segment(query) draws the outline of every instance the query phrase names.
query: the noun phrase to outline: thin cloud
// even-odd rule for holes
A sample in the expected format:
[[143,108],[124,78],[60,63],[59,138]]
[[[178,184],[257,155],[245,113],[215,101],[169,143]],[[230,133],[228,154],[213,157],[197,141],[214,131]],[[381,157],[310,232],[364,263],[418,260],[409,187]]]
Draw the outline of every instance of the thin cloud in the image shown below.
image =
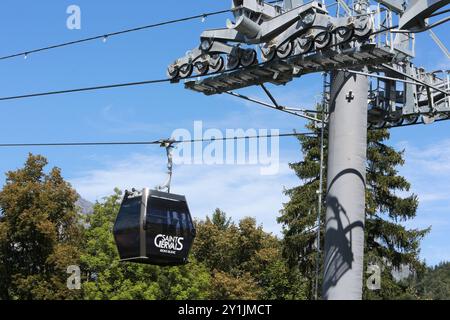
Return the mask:
[[419,206],[416,218],[404,224],[411,228],[422,228],[432,227],[431,233],[426,236],[422,244],[421,257],[425,259],[429,264],[435,265],[442,261],[446,261],[450,260],[450,252],[448,248],[448,235],[450,231],[450,225],[449,221],[450,213],[450,189],[447,184],[450,178],[450,139],[442,139],[426,145],[420,145],[417,143],[401,141],[396,146],[405,150],[405,166],[399,169],[400,173],[411,182],[412,190],[410,190],[419,196]]

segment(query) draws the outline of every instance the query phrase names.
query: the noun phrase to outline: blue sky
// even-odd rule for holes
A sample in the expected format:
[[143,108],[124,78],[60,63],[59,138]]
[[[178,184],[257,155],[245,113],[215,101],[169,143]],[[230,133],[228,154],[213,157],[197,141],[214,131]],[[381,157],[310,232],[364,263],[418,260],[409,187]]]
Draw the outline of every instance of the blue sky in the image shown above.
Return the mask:
[[[295,129],[302,132],[305,124],[303,120],[224,96],[207,97],[184,89],[182,85],[156,85],[2,102],[0,124],[3,133],[0,142],[8,143],[19,142],[153,140],[170,136],[175,128],[193,130],[193,121],[202,120],[205,127],[224,130],[228,128],[273,128],[285,132]],[[199,34],[206,28],[224,27],[226,15],[208,18],[203,24],[200,20],[110,38],[106,43],[99,41],[60,49],[0,62],[0,96],[112,83],[164,78],[167,65],[198,44]],[[126,1],[86,0],[32,1],[2,0],[0,14],[0,55],[165,20],[229,8],[230,1],[185,0],[181,1]],[[276,176],[260,176],[258,166],[176,166],[172,191],[186,194],[190,200],[191,209],[196,217],[203,217],[218,206],[236,219],[248,215],[256,217],[266,230],[279,233],[281,227],[274,222],[284,200],[283,189],[299,183],[286,164],[301,159],[298,143],[292,138],[282,139],[280,152],[281,170]],[[407,164],[400,170],[411,182],[421,201],[417,219],[406,224],[412,227],[434,226],[432,231],[422,244],[422,257],[431,265],[450,258],[450,187],[450,121],[428,126],[419,126],[393,130],[390,144],[405,151]],[[45,155],[53,166],[61,167],[64,175],[85,198],[94,201],[111,193],[113,188],[152,187],[164,181],[165,151],[156,147],[135,146],[129,147],[1,149],[0,173],[22,166],[28,151]],[[322,85],[319,75],[310,75],[294,81],[285,87],[270,87],[282,103],[293,106],[312,107]],[[419,35],[416,63],[430,70],[449,67],[449,62],[427,34]],[[82,14],[82,30],[66,29],[67,7],[73,4],[80,6]],[[449,47],[448,24],[435,29],[442,41]],[[245,89],[244,93],[262,97],[257,89]]]

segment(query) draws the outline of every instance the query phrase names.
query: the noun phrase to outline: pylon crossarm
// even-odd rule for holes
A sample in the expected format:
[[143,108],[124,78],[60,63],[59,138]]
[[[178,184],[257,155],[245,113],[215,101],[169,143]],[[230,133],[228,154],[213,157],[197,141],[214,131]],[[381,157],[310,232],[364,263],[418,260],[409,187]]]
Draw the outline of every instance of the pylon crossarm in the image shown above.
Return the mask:
[[386,64],[383,64],[382,66],[387,69],[404,77],[412,80],[419,84],[429,88],[440,92],[446,94],[448,94],[448,91],[440,88],[438,87],[416,78],[413,76],[399,70],[393,67]]

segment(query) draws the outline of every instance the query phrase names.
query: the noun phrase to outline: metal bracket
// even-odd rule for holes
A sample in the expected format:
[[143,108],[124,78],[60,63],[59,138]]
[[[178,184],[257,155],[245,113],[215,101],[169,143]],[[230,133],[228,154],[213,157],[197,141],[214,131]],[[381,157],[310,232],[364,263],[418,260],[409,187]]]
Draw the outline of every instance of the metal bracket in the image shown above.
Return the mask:
[[172,176],[173,174],[173,150],[175,141],[171,139],[166,139],[168,140],[161,140],[160,142],[160,146],[166,149],[167,159],[168,161],[167,166],[168,172],[167,170],[168,177],[165,183],[155,188],[159,191],[167,190],[168,193],[170,193]]
[[285,109],[282,106],[281,107],[271,93],[264,84],[262,84],[260,85],[263,90],[272,102],[273,103],[275,108],[280,110]]
[[446,56],[449,60],[450,58],[450,53],[446,46],[445,45],[439,38],[436,34],[431,28],[429,31],[431,37],[441,50]]
[[428,18],[439,9],[447,5],[450,2],[447,0],[411,0],[404,13],[400,18],[399,25],[399,29],[404,30],[408,29],[413,31],[416,30],[427,30],[426,26]]

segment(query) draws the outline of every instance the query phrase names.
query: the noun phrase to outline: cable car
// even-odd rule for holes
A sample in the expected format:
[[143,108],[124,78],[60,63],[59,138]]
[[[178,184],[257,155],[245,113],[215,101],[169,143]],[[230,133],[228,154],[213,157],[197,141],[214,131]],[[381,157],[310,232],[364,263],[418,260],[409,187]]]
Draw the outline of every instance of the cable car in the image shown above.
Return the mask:
[[185,196],[145,189],[141,192],[126,192],[113,228],[113,233],[121,261],[164,266],[176,266],[188,263],[188,256],[194,240],[196,233]]

